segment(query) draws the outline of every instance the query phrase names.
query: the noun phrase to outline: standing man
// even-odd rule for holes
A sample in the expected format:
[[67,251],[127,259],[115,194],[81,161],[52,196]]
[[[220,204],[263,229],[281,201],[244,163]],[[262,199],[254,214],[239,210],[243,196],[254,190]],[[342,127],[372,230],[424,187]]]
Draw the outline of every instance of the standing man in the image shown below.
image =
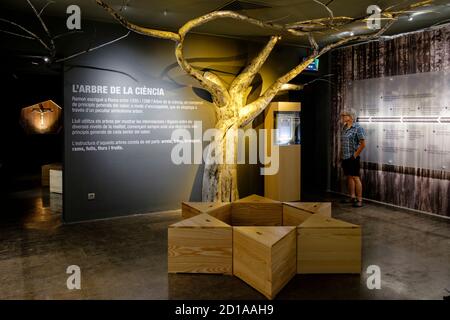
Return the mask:
[[364,130],[356,121],[356,113],[351,109],[340,112],[341,119],[343,126],[341,133],[342,165],[344,173],[347,176],[348,190],[351,197],[350,201],[353,205],[353,207],[362,207],[362,184],[359,176],[360,174],[360,154],[365,147],[365,141],[366,135]]

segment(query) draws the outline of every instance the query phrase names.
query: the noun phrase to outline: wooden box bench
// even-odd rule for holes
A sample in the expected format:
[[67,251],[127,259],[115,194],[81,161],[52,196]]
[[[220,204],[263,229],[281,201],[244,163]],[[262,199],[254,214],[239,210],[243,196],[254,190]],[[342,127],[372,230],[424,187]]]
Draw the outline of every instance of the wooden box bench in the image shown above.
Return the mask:
[[233,274],[235,275],[260,292],[269,299],[273,299],[276,295],[291,279],[296,273],[296,227],[269,227],[233,227]]
[[182,202],[182,217],[186,219],[204,213],[206,213],[228,224],[232,223],[231,222],[231,203],[227,202]]
[[207,214],[201,214],[168,226],[168,273],[207,273],[232,274],[232,227],[225,223]]
[[288,226],[298,226],[314,214],[318,214],[326,216],[331,218],[331,203],[327,202],[283,202],[283,225]]
[[346,222],[321,215],[314,214],[297,228],[297,273],[303,274],[318,273],[361,273],[361,230],[360,226]]

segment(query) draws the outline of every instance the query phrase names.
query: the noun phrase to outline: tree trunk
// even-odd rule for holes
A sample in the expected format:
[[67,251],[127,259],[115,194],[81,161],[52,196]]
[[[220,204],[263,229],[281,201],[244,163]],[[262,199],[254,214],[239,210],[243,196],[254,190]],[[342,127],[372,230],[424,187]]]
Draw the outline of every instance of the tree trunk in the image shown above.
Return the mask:
[[[226,202],[233,201],[238,199],[237,176],[237,136],[233,135],[233,131],[237,133],[235,125],[230,128],[215,128],[221,131],[221,138],[207,146],[205,161],[205,167],[203,176],[202,193],[202,201],[207,202],[212,202],[221,201]],[[228,134],[232,134],[231,138],[227,139]],[[229,158],[227,162],[227,154]]]

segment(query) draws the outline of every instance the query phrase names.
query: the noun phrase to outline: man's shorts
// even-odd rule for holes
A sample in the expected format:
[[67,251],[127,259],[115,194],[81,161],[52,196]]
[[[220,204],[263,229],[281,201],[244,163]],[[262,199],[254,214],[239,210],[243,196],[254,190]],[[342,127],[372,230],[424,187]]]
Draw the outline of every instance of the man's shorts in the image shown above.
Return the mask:
[[358,155],[358,157],[354,159],[350,158],[348,159],[344,159],[342,162],[342,166],[344,173],[344,175],[349,176],[359,176],[360,174],[360,158]]

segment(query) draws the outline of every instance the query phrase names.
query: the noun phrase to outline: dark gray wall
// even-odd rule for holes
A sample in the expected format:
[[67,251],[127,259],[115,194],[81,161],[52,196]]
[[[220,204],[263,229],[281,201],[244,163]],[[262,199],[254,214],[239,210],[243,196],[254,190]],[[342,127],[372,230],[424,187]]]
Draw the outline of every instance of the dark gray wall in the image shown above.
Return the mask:
[[[65,111],[64,115],[65,123],[64,207],[64,221],[69,222],[102,218],[143,212],[178,208],[177,204],[183,200],[199,200],[201,176],[201,167],[197,165],[173,165],[170,156],[173,144],[159,145],[131,145],[121,144],[123,151],[72,151],[73,143],[77,141],[132,140],[142,140],[171,139],[171,129],[152,129],[150,134],[140,135],[94,135],[72,136],[72,119],[126,120],[131,119],[169,120],[186,119],[203,121],[203,126],[207,128],[214,124],[214,113],[208,102],[193,111],[167,110],[146,110],[141,114],[72,113],[72,96],[108,98],[136,98],[193,100],[202,101],[188,85],[186,81],[180,85],[164,76],[165,68],[172,66],[174,62],[173,51],[174,44],[169,41],[145,39],[132,35],[124,41],[81,57],[66,67],[64,81]],[[164,89],[165,96],[148,96],[104,94],[73,94],[72,84],[83,84],[128,87],[155,87]],[[88,200],[87,193],[96,193],[96,200]]]

